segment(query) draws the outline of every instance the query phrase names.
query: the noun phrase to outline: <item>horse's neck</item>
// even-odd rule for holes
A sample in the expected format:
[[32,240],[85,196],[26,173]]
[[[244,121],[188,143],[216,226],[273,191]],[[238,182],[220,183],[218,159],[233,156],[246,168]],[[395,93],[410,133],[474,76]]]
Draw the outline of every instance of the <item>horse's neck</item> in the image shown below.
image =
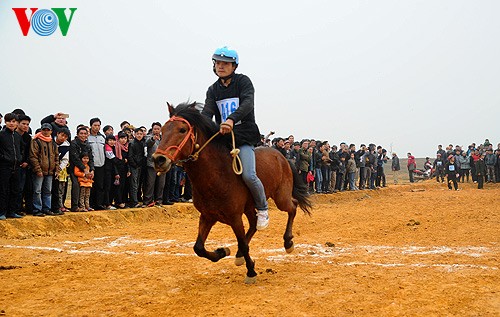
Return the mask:
[[230,157],[214,146],[209,144],[200,153],[197,160],[193,162],[189,162],[185,164],[186,171],[192,183],[202,182],[208,184],[219,179],[225,173],[231,169],[231,163],[228,157]]

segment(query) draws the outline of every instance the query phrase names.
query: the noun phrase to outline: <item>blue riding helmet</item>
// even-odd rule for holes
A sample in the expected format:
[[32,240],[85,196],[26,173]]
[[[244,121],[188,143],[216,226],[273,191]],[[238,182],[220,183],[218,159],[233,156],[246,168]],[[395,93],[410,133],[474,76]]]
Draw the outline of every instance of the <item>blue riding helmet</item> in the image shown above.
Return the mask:
[[236,64],[237,66],[239,63],[239,58],[237,53],[236,50],[229,49],[227,46],[223,46],[225,47],[217,48],[213,54],[212,59],[214,61],[218,61],[231,62]]

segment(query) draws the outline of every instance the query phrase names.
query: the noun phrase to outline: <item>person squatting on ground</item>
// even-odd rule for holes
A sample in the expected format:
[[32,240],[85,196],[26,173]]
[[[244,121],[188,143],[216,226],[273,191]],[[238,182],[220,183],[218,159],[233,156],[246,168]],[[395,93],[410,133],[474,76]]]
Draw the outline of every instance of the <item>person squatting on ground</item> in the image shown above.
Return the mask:
[[207,89],[205,105],[202,113],[211,119],[215,117],[216,122],[220,125],[220,134],[227,134],[234,130],[236,145],[240,151],[239,156],[241,160],[243,171],[242,178],[249,189],[254,199],[257,212],[257,231],[267,228],[269,220],[268,211],[268,206],[263,185],[257,175],[256,168],[254,148],[260,140],[260,131],[255,121],[254,102],[254,88],[250,79],[246,75],[234,73],[239,64],[239,58],[237,52],[227,47],[216,48],[212,56],[214,74],[218,75],[218,80]]

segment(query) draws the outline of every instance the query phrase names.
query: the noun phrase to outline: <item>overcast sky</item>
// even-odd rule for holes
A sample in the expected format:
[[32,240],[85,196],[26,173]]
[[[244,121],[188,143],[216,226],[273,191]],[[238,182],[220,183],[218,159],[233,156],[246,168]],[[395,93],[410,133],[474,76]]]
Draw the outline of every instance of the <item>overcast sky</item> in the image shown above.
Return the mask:
[[[241,55],[238,71],[251,77],[256,91],[256,116],[262,135],[275,130],[277,136],[295,135],[296,139],[315,138],[337,144],[343,141],[356,144],[372,142],[394,150],[401,156],[409,151],[420,157],[435,154],[437,144],[468,144],[488,138],[496,144],[500,141],[500,1],[259,1],[159,1],[76,0],[52,1],[5,0],[0,2],[0,113],[4,114],[18,107],[22,108],[33,118],[32,127],[37,128],[42,117],[61,111],[69,113],[72,131],[80,123],[88,124],[90,117],[100,117],[103,123],[116,127],[125,119],[137,126],[167,121],[166,100],[176,104],[187,100],[204,102],[206,90],[216,79],[212,71],[211,55],[217,46],[230,45]],[[52,36],[40,37],[31,28],[28,36],[24,38],[12,7],[50,8],[55,7],[77,7],[66,38],[58,29]]]

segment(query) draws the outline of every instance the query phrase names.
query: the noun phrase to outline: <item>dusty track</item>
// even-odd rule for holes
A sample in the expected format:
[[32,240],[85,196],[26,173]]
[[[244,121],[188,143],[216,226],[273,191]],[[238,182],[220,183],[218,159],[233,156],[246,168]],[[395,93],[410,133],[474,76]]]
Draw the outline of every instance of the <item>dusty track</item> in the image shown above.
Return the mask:
[[[458,192],[446,190],[443,185],[430,181],[421,184],[394,186],[380,190],[314,196],[315,206],[312,218],[299,213],[295,223],[295,252],[289,255],[284,252],[282,237],[286,222],[286,214],[272,209],[270,229],[257,233],[250,247],[259,274],[257,285],[243,285],[245,267],[234,267],[233,256],[214,263],[195,256],[192,248],[197,232],[197,213],[189,204],[180,204],[163,209],[157,208],[67,215],[59,217],[33,218],[0,222],[0,310],[4,310],[6,316],[167,316],[382,316],[500,316],[500,185],[488,185],[482,192],[467,184]],[[208,248],[228,245],[234,255],[236,248],[234,236],[228,227],[217,224],[209,237]]]

